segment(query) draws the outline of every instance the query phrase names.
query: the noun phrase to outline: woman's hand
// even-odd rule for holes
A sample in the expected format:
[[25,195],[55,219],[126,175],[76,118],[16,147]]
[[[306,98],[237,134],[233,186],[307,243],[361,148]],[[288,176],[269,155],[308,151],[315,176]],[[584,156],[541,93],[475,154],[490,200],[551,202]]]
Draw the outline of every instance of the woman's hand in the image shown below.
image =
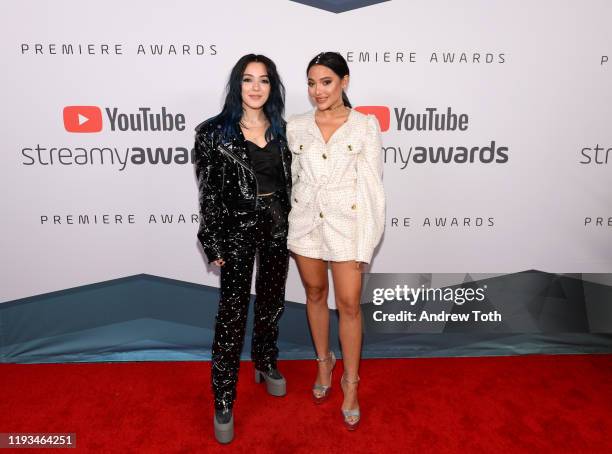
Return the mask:
[[364,268],[364,262],[355,261],[355,267],[358,271],[362,272]]
[[221,258],[211,262],[215,265],[219,267],[220,267],[224,266],[225,262],[222,258]]

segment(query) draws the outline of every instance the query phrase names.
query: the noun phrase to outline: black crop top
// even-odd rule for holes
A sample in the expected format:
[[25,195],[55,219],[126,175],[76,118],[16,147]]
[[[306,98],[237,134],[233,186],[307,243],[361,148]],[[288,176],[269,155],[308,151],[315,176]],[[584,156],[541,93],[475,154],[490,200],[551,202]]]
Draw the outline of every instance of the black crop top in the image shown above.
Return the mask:
[[272,140],[267,143],[265,147],[261,148],[256,144],[247,140],[246,143],[250,159],[255,172],[258,185],[258,190],[259,194],[265,194],[274,192],[284,187],[282,163],[281,158],[279,145],[276,140]]

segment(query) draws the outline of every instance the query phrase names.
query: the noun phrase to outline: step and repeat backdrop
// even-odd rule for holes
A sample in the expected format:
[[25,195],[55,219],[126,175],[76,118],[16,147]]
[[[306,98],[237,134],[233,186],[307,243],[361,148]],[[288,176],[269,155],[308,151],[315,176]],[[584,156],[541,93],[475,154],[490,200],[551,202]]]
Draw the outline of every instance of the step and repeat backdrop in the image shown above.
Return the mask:
[[[207,266],[196,238],[200,211],[193,165],[194,126],[220,111],[230,68],[245,53],[261,53],[275,60],[287,90],[286,117],[312,109],[307,94],[305,66],[320,51],[338,51],[347,59],[352,74],[347,94],[355,107],[376,115],[382,128],[385,191],[387,196],[386,229],[369,270],[373,273],[450,273],[479,273],[480,278],[534,270],[546,273],[594,273],[610,285],[604,274],[612,272],[612,34],[609,27],[612,5],[608,0],[515,2],[483,0],[450,1],[228,1],[220,2],[147,0],[95,2],[61,1],[4,1],[1,7],[2,91],[2,123],[0,181],[2,193],[2,248],[0,301],[4,303],[141,274],[218,287],[219,272]],[[286,300],[303,304],[305,298],[295,263],[291,263]]]

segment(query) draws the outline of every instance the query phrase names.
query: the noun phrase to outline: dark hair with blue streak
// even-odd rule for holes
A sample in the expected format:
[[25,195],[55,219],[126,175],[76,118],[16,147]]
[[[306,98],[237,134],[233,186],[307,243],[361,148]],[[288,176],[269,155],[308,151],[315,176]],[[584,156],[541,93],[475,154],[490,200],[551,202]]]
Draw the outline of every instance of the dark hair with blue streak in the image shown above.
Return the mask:
[[285,138],[284,126],[285,122],[283,118],[285,102],[285,89],[274,63],[271,59],[263,55],[247,54],[239,59],[232,69],[227,86],[227,94],[222,111],[214,118],[220,123],[222,134],[225,139],[230,139],[238,135],[238,126],[243,114],[242,89],[242,80],[244,72],[248,64],[254,62],[259,62],[265,65],[270,85],[270,93],[268,99],[264,105],[263,110],[270,124],[265,134],[265,139],[269,141],[275,138]]

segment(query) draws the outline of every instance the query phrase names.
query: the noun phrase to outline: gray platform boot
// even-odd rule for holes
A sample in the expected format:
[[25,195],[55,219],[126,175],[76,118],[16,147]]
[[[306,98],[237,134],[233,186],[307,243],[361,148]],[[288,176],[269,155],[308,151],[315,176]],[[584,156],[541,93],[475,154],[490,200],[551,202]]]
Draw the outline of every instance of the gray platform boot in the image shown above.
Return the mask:
[[216,410],[213,418],[214,420],[214,431],[216,440],[220,443],[225,444],[229,443],[233,440],[234,436],[234,426],[233,413],[231,410],[227,411],[218,411]]
[[261,370],[255,369],[255,382],[258,383],[265,381],[266,387],[268,394],[274,396],[281,397],[286,395],[286,380],[280,373],[277,369],[272,369],[266,372]]

